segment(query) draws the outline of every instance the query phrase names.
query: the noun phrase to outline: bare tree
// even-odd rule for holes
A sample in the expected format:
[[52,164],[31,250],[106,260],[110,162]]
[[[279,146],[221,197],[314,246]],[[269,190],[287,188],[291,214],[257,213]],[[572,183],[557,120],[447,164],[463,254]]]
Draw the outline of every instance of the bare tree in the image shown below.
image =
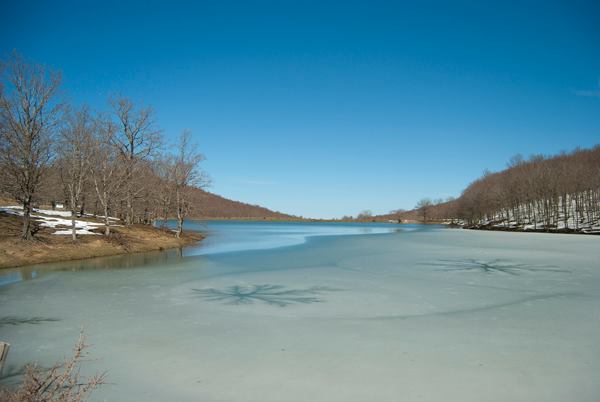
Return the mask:
[[191,132],[186,129],[180,136],[177,146],[177,151],[173,158],[172,164],[173,168],[172,176],[174,185],[175,207],[177,218],[177,224],[176,237],[180,237],[183,232],[183,226],[184,220],[189,211],[190,206],[189,201],[189,194],[192,189],[204,187],[208,184],[208,179],[199,167],[200,162],[204,160],[204,156],[197,150],[197,145],[190,143]]
[[362,210],[357,216],[357,220],[371,220],[373,215],[371,210]]
[[415,208],[420,211],[421,214],[423,218],[423,222],[426,222],[430,211],[433,205],[434,205],[430,198],[425,198],[420,200],[417,204]]
[[105,236],[110,235],[110,209],[125,179],[126,172],[124,171],[122,161],[117,149],[113,146],[116,133],[116,126],[110,121],[99,117],[96,122],[93,143],[94,152],[92,158],[92,162],[90,166],[91,176],[98,201],[102,205],[105,227]]
[[163,229],[166,225],[173,206],[173,188],[174,178],[173,157],[164,157],[164,156],[154,161],[154,171],[157,178],[156,184],[154,189],[154,193],[157,201],[158,209],[157,216],[160,216],[161,220],[161,226]]
[[401,222],[402,218],[402,214],[406,212],[406,210],[401,208],[399,209],[393,210],[389,212],[389,215],[395,219],[396,221]]
[[68,198],[71,217],[72,240],[76,241],[77,237],[76,232],[76,217],[79,206],[81,202],[85,184],[89,177],[91,159],[93,150],[92,145],[94,123],[87,107],[83,107],[80,111],[71,111],[66,117],[64,126],[61,130],[58,144],[57,161],[60,172],[60,176]]
[[32,223],[31,219],[32,203],[42,177],[51,160],[51,145],[59,119],[61,105],[55,101],[61,80],[60,74],[56,73],[41,66],[27,64],[16,52],[10,62],[2,64],[1,71],[3,85],[0,89],[0,162],[5,176],[3,181],[8,188],[5,190],[23,204],[23,225],[21,238],[27,240],[32,238]]
[[155,128],[154,113],[151,108],[136,109],[131,101],[125,98],[119,98],[110,101],[114,113],[117,119],[118,129],[116,134],[111,138],[123,161],[125,176],[124,185],[126,209],[125,218],[125,224],[132,225],[134,217],[134,199],[144,184],[136,181],[137,169],[141,161],[148,159],[160,146],[160,131]]

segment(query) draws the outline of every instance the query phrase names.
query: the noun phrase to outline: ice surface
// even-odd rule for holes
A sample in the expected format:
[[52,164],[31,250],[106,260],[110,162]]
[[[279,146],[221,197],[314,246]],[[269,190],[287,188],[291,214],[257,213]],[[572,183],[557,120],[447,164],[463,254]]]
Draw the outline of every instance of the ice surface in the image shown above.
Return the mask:
[[[201,221],[192,221],[185,224],[183,230],[193,230],[205,232],[209,235],[198,247],[187,248],[184,252],[185,256],[212,254],[246,250],[268,249],[295,245],[304,243],[310,238],[320,236],[369,234],[389,233],[396,231],[407,231],[414,230],[419,227],[415,225],[405,225],[401,227],[395,224],[379,223],[345,223],[341,224],[324,222],[314,223],[296,222],[292,224],[288,222],[271,222],[227,221],[211,221],[207,224]],[[169,221],[168,226],[172,229],[176,228],[176,221]]]
[[[304,233],[334,233],[345,228],[307,227],[303,224],[247,223],[208,224],[215,243],[204,247],[203,255],[182,257],[176,252],[153,253],[0,271],[0,339],[12,343],[3,383],[12,382],[23,363],[36,359],[45,366],[67,354],[75,342],[81,325],[85,325],[96,361],[91,361],[87,372],[107,368],[110,382],[94,394],[93,400],[126,401],[448,401],[559,401],[598,402],[600,394],[600,238],[596,236],[454,230],[414,226],[408,231],[348,235],[312,236],[293,246],[248,250],[224,251],[228,241],[257,235],[273,239]],[[262,246],[275,247],[279,243],[268,240]],[[246,233],[239,225],[249,225]]]

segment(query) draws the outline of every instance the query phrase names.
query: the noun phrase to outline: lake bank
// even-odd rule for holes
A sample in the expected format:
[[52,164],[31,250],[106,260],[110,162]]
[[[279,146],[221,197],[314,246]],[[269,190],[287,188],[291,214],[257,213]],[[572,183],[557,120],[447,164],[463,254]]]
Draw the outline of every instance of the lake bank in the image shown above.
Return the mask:
[[[164,230],[146,225],[134,225],[130,227],[118,226],[111,227],[111,235],[107,236],[96,234],[79,235],[77,241],[73,242],[70,235],[56,235],[54,228],[40,227],[35,239],[31,241],[23,241],[19,238],[21,230],[21,218],[4,213],[0,213],[0,268],[9,268],[36,264],[110,256],[122,254],[128,254],[179,248],[191,245],[203,239],[204,235],[197,232],[185,232],[180,239],[176,238],[171,230]],[[94,218],[88,221],[95,222]]]
[[499,225],[488,224],[486,225],[452,225],[451,228],[459,228],[471,230],[488,231],[514,232],[523,233],[539,233],[562,234],[591,235],[600,235],[600,230],[593,227],[591,228],[582,228],[578,229],[568,228],[554,228],[546,229],[542,228],[538,229],[518,227],[507,227]]

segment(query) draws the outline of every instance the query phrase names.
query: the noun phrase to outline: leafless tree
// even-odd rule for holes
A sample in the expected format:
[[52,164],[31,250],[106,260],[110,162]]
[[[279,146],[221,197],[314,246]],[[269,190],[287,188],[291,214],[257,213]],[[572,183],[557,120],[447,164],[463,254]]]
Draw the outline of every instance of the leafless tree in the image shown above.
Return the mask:
[[391,217],[399,222],[402,220],[401,215],[407,211],[404,209],[397,209],[389,212],[390,217]]
[[357,220],[371,220],[373,215],[372,211],[370,210],[362,210],[357,216]]
[[77,237],[76,232],[76,217],[82,198],[85,184],[89,178],[90,164],[93,153],[93,138],[94,122],[87,107],[84,107],[77,111],[71,111],[66,116],[65,123],[60,132],[57,150],[57,163],[59,167],[61,180],[68,198],[71,215],[71,220],[72,240],[76,241]]
[[173,158],[172,164],[173,168],[172,176],[174,187],[175,207],[177,218],[177,226],[176,235],[179,239],[183,232],[183,226],[184,220],[190,209],[190,191],[194,188],[200,188],[208,185],[208,178],[199,168],[200,162],[204,160],[204,156],[197,150],[197,145],[190,142],[191,136],[191,132],[186,129],[180,136],[177,146],[177,151]]
[[109,120],[99,117],[96,122],[93,140],[93,146],[94,152],[90,166],[91,176],[97,199],[102,206],[105,226],[105,236],[110,235],[110,209],[115,200],[126,177],[126,173],[123,168],[122,159],[116,147],[114,147],[114,137],[116,134],[116,126]]
[[134,199],[143,187],[143,183],[135,179],[141,162],[147,159],[159,148],[161,141],[160,132],[155,126],[153,109],[149,108],[136,109],[132,102],[125,98],[111,99],[111,105],[117,120],[118,129],[115,135],[111,138],[123,161],[123,167],[125,174],[124,187],[126,208],[125,217],[125,224],[132,225],[134,217]]
[[32,238],[32,223],[31,218],[32,204],[41,179],[52,158],[51,145],[59,120],[61,105],[56,100],[61,80],[60,74],[38,65],[27,64],[16,52],[10,61],[2,64],[2,87],[0,87],[0,162],[3,172],[3,183],[7,186],[6,190],[23,205],[23,220],[22,239],[28,240]]
[[420,211],[421,214],[423,218],[422,217],[423,222],[427,222],[428,217],[431,207],[434,205],[430,198],[422,198],[417,204],[415,208]]
[[157,203],[157,216],[160,216],[161,220],[161,227],[165,227],[169,218],[173,205],[174,173],[174,161],[172,157],[164,156],[154,161],[154,171],[157,178],[154,190]]

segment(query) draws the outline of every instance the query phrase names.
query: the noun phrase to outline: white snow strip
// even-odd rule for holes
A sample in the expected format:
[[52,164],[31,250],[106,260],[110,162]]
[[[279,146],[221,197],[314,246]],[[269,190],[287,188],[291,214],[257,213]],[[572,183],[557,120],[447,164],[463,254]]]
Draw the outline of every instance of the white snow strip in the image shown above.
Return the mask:
[[47,215],[53,216],[70,217],[72,212],[68,211],[48,210],[34,208],[33,211],[36,212]]
[[[84,216],[94,218],[100,219],[104,219],[106,217],[103,215],[95,215],[87,213],[85,213]],[[118,218],[109,216],[108,219],[111,220],[119,221],[120,219]]]
[[0,208],[0,211],[11,215],[21,216],[24,214],[17,211],[10,209],[10,207],[2,207],[4,208]]
[[[36,214],[31,214],[32,218],[40,221],[40,226],[50,228],[65,227],[69,228],[55,231],[53,234],[60,235],[71,235],[72,231],[71,227],[72,223],[71,219],[66,219],[44,216]],[[91,232],[91,230],[100,228],[105,225],[102,223],[90,222],[79,220],[75,220],[75,224],[76,234],[87,235],[97,235],[98,233]],[[18,206],[9,206],[7,207],[1,207],[0,211],[13,215],[23,216],[22,207]],[[66,216],[70,217],[70,212],[62,211],[55,211],[34,209],[35,212],[42,213],[49,215],[58,212],[57,216]]]
[[[89,230],[85,229],[77,229],[76,232],[77,235],[101,235],[98,233],[90,232]],[[73,230],[69,229],[67,230],[58,230],[52,234],[56,235],[71,235]]]

